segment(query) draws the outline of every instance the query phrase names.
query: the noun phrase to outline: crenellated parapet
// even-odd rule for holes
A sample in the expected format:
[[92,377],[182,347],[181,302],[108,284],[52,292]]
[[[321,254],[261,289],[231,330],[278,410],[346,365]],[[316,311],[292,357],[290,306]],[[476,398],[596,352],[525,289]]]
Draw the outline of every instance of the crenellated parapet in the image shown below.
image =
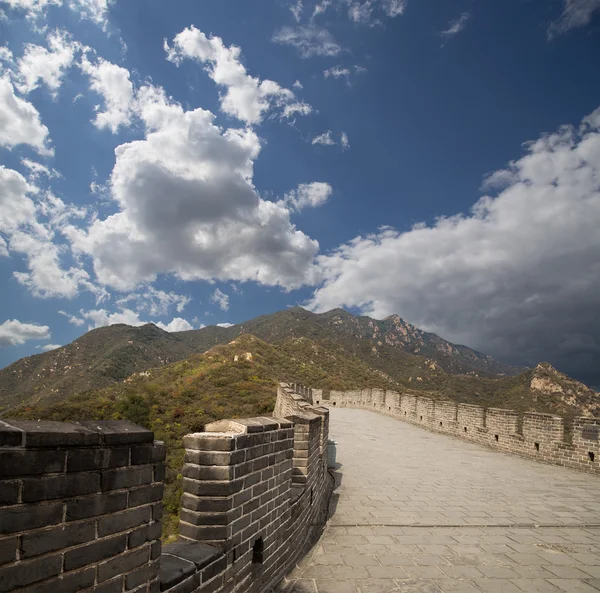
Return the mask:
[[344,391],[331,391],[326,401],[329,406],[360,408],[376,411],[423,427],[429,430],[451,435],[508,453],[516,454],[540,461],[593,473],[600,474],[600,418],[588,417],[575,418],[568,427],[565,423],[565,419],[559,416],[531,412],[520,415],[516,411],[496,408],[485,408],[475,405],[461,404],[448,400],[442,400],[378,389],[363,389]]

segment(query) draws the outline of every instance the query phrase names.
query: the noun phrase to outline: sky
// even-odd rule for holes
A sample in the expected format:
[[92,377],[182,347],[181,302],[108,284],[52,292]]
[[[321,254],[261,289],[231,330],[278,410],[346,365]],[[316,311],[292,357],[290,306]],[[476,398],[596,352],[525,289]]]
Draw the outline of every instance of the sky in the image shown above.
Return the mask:
[[0,0],[0,366],[68,343],[90,329],[114,323],[154,323],[169,332],[238,322],[298,304],[317,313],[337,307],[379,318],[395,313],[417,326],[510,363],[534,365],[543,360],[591,384],[600,385],[600,0],[292,0],[177,0]]

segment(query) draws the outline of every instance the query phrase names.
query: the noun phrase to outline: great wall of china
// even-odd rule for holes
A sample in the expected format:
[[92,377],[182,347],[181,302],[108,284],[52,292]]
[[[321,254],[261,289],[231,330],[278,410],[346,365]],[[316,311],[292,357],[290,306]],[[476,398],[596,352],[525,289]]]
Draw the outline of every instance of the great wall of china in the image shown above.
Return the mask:
[[219,421],[205,426],[205,431],[184,436],[183,497],[178,541],[160,546],[165,450],[163,443],[153,440],[153,433],[125,421],[66,423],[43,421],[0,421],[0,593],[65,593],[76,592],[260,593],[276,585],[308,550],[325,522],[333,481],[327,470],[327,446],[329,431],[329,407],[364,408],[495,449],[598,474],[600,418],[576,418],[572,426],[570,443],[564,440],[565,428],[562,418],[541,414],[525,414],[521,420],[515,412],[435,400],[376,389],[329,392],[283,383],[279,386],[274,417]]

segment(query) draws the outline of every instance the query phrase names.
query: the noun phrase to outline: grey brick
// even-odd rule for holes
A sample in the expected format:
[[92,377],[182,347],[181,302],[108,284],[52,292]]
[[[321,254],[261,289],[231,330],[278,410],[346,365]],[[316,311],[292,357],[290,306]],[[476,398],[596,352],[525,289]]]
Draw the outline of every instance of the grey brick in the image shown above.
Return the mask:
[[110,579],[120,574],[124,574],[136,568],[149,561],[150,549],[149,545],[141,548],[122,554],[98,566],[98,582],[102,582]]
[[67,472],[73,472],[104,469],[129,466],[129,447],[119,447],[117,448],[76,449],[67,451]]
[[96,531],[95,521],[87,521],[87,522],[72,524],[55,528],[24,534],[21,540],[21,554],[22,558],[26,558],[38,555],[91,541],[95,539]]
[[0,474],[3,478],[10,477],[32,475],[64,471],[66,452],[57,450],[22,450],[12,451],[0,450]]
[[23,445],[23,432],[19,429],[13,427],[9,424],[5,422],[0,420],[0,446],[19,446]]
[[94,495],[67,501],[66,506],[66,520],[71,521],[101,515],[114,513],[125,509],[127,505],[127,492],[107,492],[100,494]]
[[53,556],[46,556],[42,558],[20,562],[0,567],[0,591],[6,592],[35,583],[59,574],[61,570],[62,562],[62,555],[58,554]]
[[83,473],[52,476],[43,476],[35,478],[27,478],[23,479],[22,498],[23,502],[30,502],[77,496],[89,494],[99,491],[100,487],[100,476],[96,473]]
[[16,554],[18,541],[18,537],[9,537],[0,539],[0,564],[14,561],[16,558]]
[[78,548],[65,552],[64,557],[64,566],[65,570],[73,570],[111,557],[121,553],[125,550],[127,538],[125,534],[113,537],[106,538]]
[[31,586],[19,591],[19,593],[75,593],[93,586],[95,579],[96,567],[91,567],[78,571],[74,571],[63,574],[56,578],[52,578]]
[[166,448],[164,443],[160,441],[153,441],[155,442],[151,444],[134,445],[131,449],[131,462],[133,465],[144,464],[149,464],[164,461],[166,457]]
[[10,422],[11,425],[24,431],[24,442],[26,447],[48,447],[100,445],[100,437],[95,431],[85,427],[78,423],[50,421],[46,420],[37,421],[33,420],[19,420]]
[[104,420],[100,421],[87,421],[79,423],[101,434],[103,443],[107,445],[122,445],[146,443],[152,443],[154,439],[153,432],[130,422],[125,420]]
[[[231,498],[212,498],[198,497],[186,492],[184,492],[181,498],[181,504],[182,508],[187,508],[194,511],[203,512],[221,512],[230,510],[233,506],[233,502]],[[251,491],[247,493],[251,496]]]
[[16,480],[0,480],[0,505],[8,505],[17,504],[19,500],[20,482]]
[[98,529],[99,537],[103,537],[114,533],[127,530],[133,527],[138,527],[145,523],[149,523],[151,519],[151,508],[146,506],[127,510],[116,514],[109,515],[98,520]]
[[183,478],[183,490],[197,496],[208,496],[221,497],[230,495],[240,491],[242,489],[244,482],[243,480],[218,481],[200,481],[187,478]]
[[0,534],[5,534],[58,524],[62,521],[63,515],[63,502],[56,503],[33,505],[21,505],[14,507],[10,507],[0,508]]
[[161,483],[155,483],[137,488],[132,488],[129,492],[128,506],[133,507],[162,500],[164,493],[164,485]]
[[235,448],[235,438],[227,436],[216,436],[208,435],[205,433],[195,433],[184,436],[183,441],[183,445],[185,449],[211,451],[233,451]]
[[138,486],[151,483],[153,479],[153,470],[151,466],[136,466],[122,469],[107,470],[102,473],[101,480],[101,487],[103,491],[120,489],[121,488],[129,488],[133,486]]

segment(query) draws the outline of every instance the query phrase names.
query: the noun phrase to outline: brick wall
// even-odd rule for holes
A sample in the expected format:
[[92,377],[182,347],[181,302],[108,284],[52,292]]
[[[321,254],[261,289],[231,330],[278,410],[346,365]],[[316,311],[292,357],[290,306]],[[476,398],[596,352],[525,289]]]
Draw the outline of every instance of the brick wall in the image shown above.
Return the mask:
[[309,403],[316,391],[297,384],[280,384],[275,411],[287,417],[259,418],[219,421],[206,426],[204,432],[184,436],[185,458],[179,541],[164,546],[161,567],[163,585],[161,591],[172,593],[231,592],[258,593],[284,577],[315,537],[315,525],[324,524],[332,481],[326,470],[326,460],[329,414],[326,408]]
[[0,592],[55,593],[84,592],[159,591],[158,563],[161,547],[160,541],[165,449],[162,443],[153,441],[153,433],[125,421],[87,422],[77,424],[45,421],[0,421]]
[[356,397],[356,391],[330,391],[329,406],[362,408],[379,412],[419,425],[426,429],[454,436],[507,453],[516,454],[540,461],[593,473],[600,474],[600,418],[586,417],[576,418],[571,426],[567,427],[563,418],[547,414],[527,413],[520,417],[516,411],[493,408],[486,409],[475,405],[461,404],[389,391],[382,395],[380,389],[362,389],[360,398]]

